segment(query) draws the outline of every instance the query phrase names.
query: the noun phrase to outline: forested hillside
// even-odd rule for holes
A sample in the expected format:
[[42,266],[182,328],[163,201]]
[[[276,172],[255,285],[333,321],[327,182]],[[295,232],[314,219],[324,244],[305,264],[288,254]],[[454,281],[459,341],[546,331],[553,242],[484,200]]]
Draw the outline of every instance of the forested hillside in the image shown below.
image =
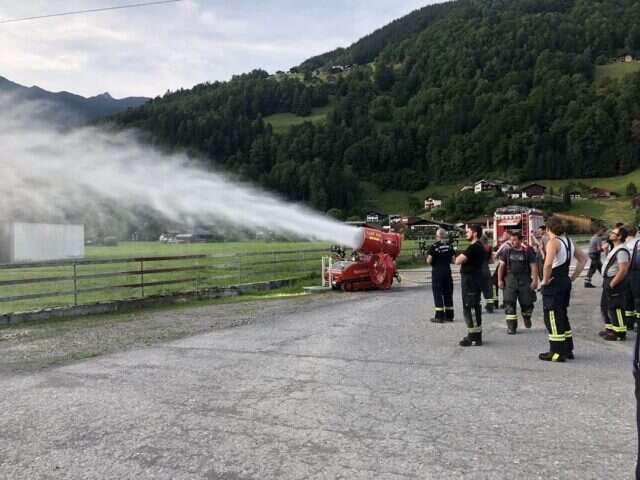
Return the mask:
[[[627,0],[460,0],[419,10],[378,31],[349,48],[309,60],[300,67],[305,75],[275,76],[259,71],[237,77],[229,82],[200,85],[191,90],[171,93],[115,118],[119,124],[148,130],[162,144],[204,152],[212,161],[293,199],[308,202],[319,209],[339,208],[348,213],[363,207],[358,184],[364,179],[386,189],[418,190],[430,182],[473,177],[490,171],[513,179],[612,176],[634,170],[640,164],[640,74],[630,74],[619,80],[594,81],[596,65],[613,62],[622,55],[640,56],[640,2]],[[289,112],[306,117],[313,107],[332,106],[324,122],[304,123],[276,135],[263,119],[270,114]],[[311,75],[312,69],[351,62],[357,66],[329,81],[321,75]]]

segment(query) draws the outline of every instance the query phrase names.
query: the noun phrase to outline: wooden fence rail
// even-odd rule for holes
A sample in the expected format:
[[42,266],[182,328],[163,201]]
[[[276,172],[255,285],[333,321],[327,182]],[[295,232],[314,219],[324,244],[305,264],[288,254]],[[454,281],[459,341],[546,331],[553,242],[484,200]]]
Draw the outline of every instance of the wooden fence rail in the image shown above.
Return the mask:
[[197,291],[202,288],[230,286],[243,280],[252,281],[258,277],[262,279],[272,279],[276,275],[303,276],[320,273],[320,258],[329,252],[324,249],[204,254],[195,255],[117,258],[94,258],[46,262],[11,264],[0,264],[0,304],[5,311],[15,307],[26,308],[81,304],[86,301],[92,302],[128,298],[140,298],[161,293],[184,291]]

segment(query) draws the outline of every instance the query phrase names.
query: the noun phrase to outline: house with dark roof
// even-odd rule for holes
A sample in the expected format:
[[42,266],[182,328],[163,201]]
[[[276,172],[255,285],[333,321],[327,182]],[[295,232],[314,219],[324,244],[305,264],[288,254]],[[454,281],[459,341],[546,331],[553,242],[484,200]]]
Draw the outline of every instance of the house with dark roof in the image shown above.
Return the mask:
[[387,215],[383,213],[374,211],[371,211],[366,214],[366,223],[371,224],[380,224],[385,223],[386,219],[387,219]]
[[609,190],[597,187],[594,187],[589,190],[589,196],[592,198],[608,199],[609,198],[618,196],[616,193]]
[[512,199],[543,199],[546,193],[546,187],[537,183],[533,183],[512,192],[510,195]]

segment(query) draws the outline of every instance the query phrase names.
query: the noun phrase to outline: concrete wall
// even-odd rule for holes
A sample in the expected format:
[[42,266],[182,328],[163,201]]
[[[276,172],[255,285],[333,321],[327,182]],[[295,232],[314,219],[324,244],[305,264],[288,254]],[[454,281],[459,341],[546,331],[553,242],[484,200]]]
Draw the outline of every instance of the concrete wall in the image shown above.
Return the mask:
[[0,230],[0,262],[5,263],[33,262],[77,258],[84,258],[84,226],[77,225],[32,224],[26,223],[3,224]]
[[77,317],[92,315],[126,312],[151,307],[156,307],[166,305],[180,304],[186,301],[206,300],[231,296],[236,296],[253,292],[260,292],[278,289],[291,285],[294,279],[283,279],[245,284],[223,288],[214,288],[163,296],[155,296],[139,299],[117,301],[74,306],[50,308],[38,311],[10,313],[0,315],[0,325],[49,320],[62,318]]

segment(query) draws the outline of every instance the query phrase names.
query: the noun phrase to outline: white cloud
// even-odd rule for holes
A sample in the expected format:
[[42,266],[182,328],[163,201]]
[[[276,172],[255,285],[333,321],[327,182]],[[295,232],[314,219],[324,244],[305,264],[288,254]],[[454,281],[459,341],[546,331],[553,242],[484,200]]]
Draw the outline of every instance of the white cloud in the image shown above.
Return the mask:
[[[186,0],[177,4],[47,19],[0,25],[0,75],[27,85],[37,85],[50,90],[67,90],[90,96],[108,90],[115,96],[161,94],[168,89],[187,88],[202,82],[228,79],[232,75],[261,67],[271,71],[288,68],[311,56],[349,44],[394,19],[433,1],[401,0],[330,0],[319,2],[312,0],[233,0]],[[119,3],[112,0],[89,0],[53,1],[35,0],[0,5],[0,18],[10,18],[77,9],[96,8]]]

